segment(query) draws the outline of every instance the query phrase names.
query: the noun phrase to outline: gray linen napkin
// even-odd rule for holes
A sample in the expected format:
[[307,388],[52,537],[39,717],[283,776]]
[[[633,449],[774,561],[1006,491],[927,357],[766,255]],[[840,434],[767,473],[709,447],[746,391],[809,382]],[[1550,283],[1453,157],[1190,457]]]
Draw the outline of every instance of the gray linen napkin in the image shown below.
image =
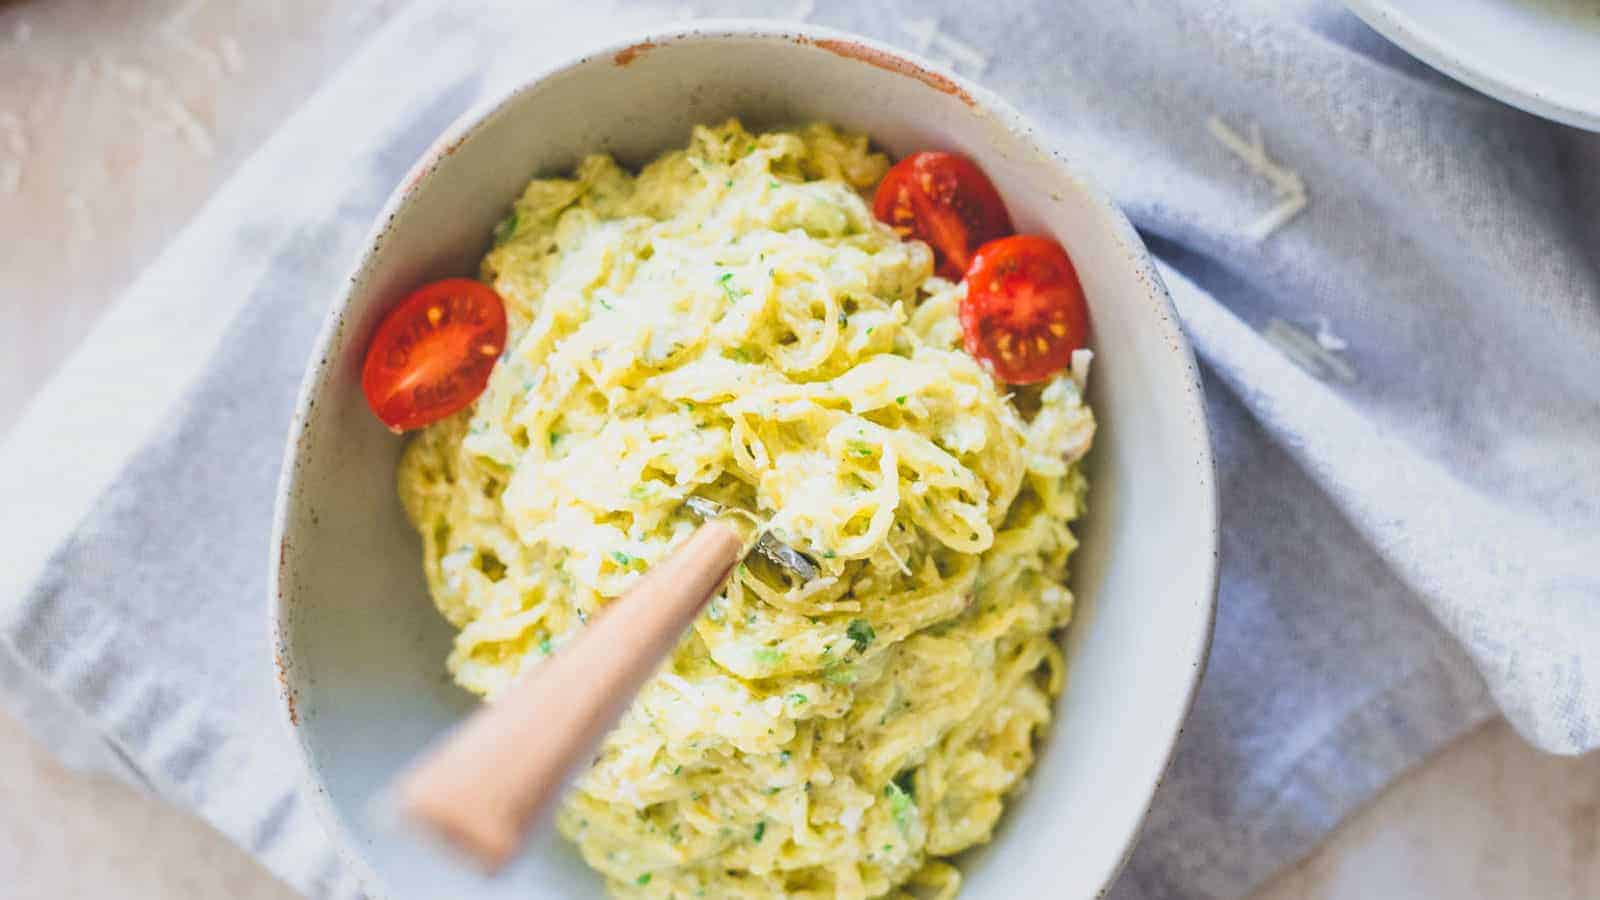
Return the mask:
[[[1298,855],[1402,770],[1501,708],[1532,742],[1556,752],[1582,752],[1600,743],[1600,165],[1600,139],[1538,121],[1468,92],[1407,60],[1333,3],[1109,0],[1051,7],[1001,0],[972,16],[969,4],[705,3],[669,9],[421,0],[373,40],[238,176],[122,301],[151,307],[222,295],[243,307],[199,381],[0,620],[21,667],[93,722],[128,765],[165,795],[195,810],[311,896],[352,896],[356,890],[296,789],[298,765],[274,722],[262,607],[270,511],[282,440],[310,339],[384,196],[439,129],[474,100],[581,41],[671,15],[800,15],[927,51],[1012,98],[1116,195],[1152,243],[1204,367],[1222,491],[1223,571],[1215,646],[1196,707],[1117,897],[1238,897]],[[34,451],[32,481],[71,474]],[[128,399],[154,415],[162,398]]]

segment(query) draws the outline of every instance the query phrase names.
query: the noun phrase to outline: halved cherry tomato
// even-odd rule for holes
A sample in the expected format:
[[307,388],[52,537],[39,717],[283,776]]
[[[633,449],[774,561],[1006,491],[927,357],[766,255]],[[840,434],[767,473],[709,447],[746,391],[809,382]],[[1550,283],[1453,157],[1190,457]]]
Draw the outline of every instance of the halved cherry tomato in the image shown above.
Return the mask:
[[408,295],[382,320],[366,352],[361,381],[370,408],[384,424],[397,433],[431,424],[467,406],[481,394],[507,338],[507,325],[503,301],[490,287],[471,279],[448,279],[427,284]]
[[923,240],[934,249],[939,274],[953,281],[959,280],[967,269],[973,251],[987,241],[1010,234],[1013,229],[1002,199],[985,174],[970,159],[946,152],[918,152],[903,159],[891,168],[875,190],[874,216],[895,229],[901,236]]
[[1022,235],[993,240],[979,248],[966,275],[967,293],[959,308],[967,352],[989,365],[999,380],[1019,385],[1041,381],[1069,366],[1073,351],[1084,346],[1088,335],[1088,316],[1084,294],[1071,260],[1058,243],[1042,237]]

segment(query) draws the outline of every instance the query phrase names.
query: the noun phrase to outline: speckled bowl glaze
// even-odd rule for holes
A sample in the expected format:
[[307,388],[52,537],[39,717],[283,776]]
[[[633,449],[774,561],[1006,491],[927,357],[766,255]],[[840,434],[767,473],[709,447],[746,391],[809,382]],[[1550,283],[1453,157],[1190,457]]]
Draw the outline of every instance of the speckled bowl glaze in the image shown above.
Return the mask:
[[586,153],[604,149],[635,166],[685,142],[692,125],[738,115],[755,127],[824,120],[867,133],[893,155],[935,147],[969,154],[992,176],[1021,231],[1054,234],[1074,257],[1091,305],[1095,359],[1089,394],[1102,426],[1089,462],[1092,487],[1073,578],[1079,612],[1068,634],[1070,678],[1029,785],[1016,796],[993,843],[964,857],[968,897],[1093,897],[1107,888],[1130,849],[1174,746],[1202,672],[1214,615],[1217,537],[1214,470],[1196,364],[1147,252],[1125,217],[1010,106],[979,88],[899,51],[849,34],[768,23],[718,22],[668,29],[584,53],[460,119],[427,153],[392,196],[349,283],[341,287],[311,360],[288,441],[271,563],[272,626],[286,721],[305,757],[307,779],[331,832],[375,898],[599,898],[604,890],[571,848],[545,833],[499,881],[481,882],[375,827],[368,814],[373,797],[407,760],[470,709],[475,700],[451,684],[443,665],[453,633],[429,602],[420,569],[420,548],[394,493],[394,467],[403,444],[368,413],[358,381],[363,349],[382,312],[409,288],[430,279],[473,273],[511,199],[531,176],[566,172]]
[[1480,91],[1523,110],[1579,128],[1600,132],[1600,3],[1595,0],[1346,0],[1347,6],[1380,33],[1423,62]]

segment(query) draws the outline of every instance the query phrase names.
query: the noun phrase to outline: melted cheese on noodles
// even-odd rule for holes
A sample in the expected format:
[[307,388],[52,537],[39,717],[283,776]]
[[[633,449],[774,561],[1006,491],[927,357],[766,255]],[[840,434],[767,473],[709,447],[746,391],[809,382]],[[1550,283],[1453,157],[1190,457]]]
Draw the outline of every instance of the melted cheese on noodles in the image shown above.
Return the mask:
[[573,178],[532,181],[499,231],[482,273],[507,302],[512,339],[485,392],[471,409],[429,428],[409,444],[399,474],[400,495],[423,540],[427,581],[439,609],[460,631],[447,665],[461,686],[490,698],[557,650],[699,524],[684,500],[694,494],[726,505],[817,562],[820,573],[806,584],[759,556],[749,557],[638,698],[566,803],[559,824],[618,897],[951,897],[960,883],[949,856],[990,839],[1006,797],[1026,774],[1064,673],[1053,633],[1069,622],[1073,597],[1063,585],[1087,486],[1076,461],[1088,450],[1095,423],[1072,376],[1012,395],[962,350],[956,312],[964,287],[933,277],[931,250],[875,221],[864,197],[888,165],[864,140],[823,126],[754,135],[732,122],[695,130],[690,144],[631,175],[605,155],[585,159]]

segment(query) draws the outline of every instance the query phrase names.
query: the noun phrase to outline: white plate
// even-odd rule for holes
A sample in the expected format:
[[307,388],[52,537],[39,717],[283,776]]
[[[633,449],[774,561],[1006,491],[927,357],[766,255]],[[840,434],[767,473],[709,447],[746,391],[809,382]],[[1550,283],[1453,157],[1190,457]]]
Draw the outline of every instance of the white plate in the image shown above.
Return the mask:
[[1387,38],[1426,63],[1476,89],[1534,114],[1589,130],[1600,131],[1600,0],[1345,0],[1350,9]]
[[601,884],[570,847],[547,836],[532,845],[506,879],[485,886],[373,826],[367,812],[373,796],[415,752],[464,715],[474,701],[443,672],[453,632],[432,606],[422,580],[419,540],[403,520],[393,472],[402,444],[367,411],[359,382],[361,356],[378,319],[397,296],[423,280],[474,272],[494,226],[531,175],[566,172],[586,153],[603,148],[636,165],[685,142],[691,125],[739,114],[755,126],[822,120],[867,133],[894,154],[935,147],[967,153],[993,177],[1020,229],[1057,237],[1073,257],[1089,298],[1096,355],[1089,394],[1102,427],[1088,462],[1092,485],[1073,573],[1078,613],[1067,637],[1070,677],[1028,788],[1013,800],[994,843],[964,859],[968,897],[1091,898],[1109,884],[1132,845],[1196,690],[1208,646],[1215,600],[1217,523],[1215,479],[1198,372],[1165,289],[1130,223],[1071,161],[1055,156],[1011,106],[978,88],[890,48],[838,32],[755,23],[700,23],[585,52],[463,118],[437,142],[394,192],[349,283],[328,285],[335,306],[312,355],[287,447],[270,572],[274,633],[287,715],[320,811],[372,897],[578,900],[601,895]]

